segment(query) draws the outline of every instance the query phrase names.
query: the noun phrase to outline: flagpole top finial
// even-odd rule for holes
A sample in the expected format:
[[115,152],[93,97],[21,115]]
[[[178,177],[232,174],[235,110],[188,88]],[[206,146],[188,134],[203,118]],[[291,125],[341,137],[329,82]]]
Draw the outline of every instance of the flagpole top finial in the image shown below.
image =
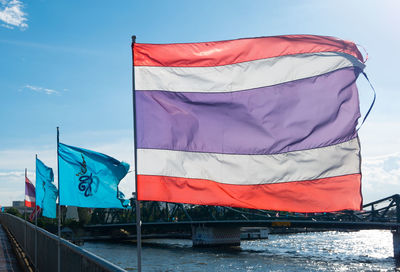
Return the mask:
[[132,35],[131,39],[132,37],[132,43],[135,43],[136,41],[136,36],[134,35]]

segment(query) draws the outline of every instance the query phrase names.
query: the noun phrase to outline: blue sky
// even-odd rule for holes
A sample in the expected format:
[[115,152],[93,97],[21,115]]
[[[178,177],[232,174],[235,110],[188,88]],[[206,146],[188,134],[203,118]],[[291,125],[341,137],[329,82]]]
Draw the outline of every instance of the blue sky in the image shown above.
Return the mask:
[[[400,82],[398,71],[400,40],[400,1],[394,1],[248,1],[244,0],[198,1],[48,1],[0,0],[0,205],[10,205],[12,200],[22,200],[24,194],[23,171],[27,166],[29,176],[34,180],[34,158],[36,153],[48,165],[56,169],[56,127],[60,125],[62,142],[103,152],[133,164],[131,73],[131,54],[130,47],[131,35],[137,35],[137,42],[150,43],[190,42],[222,40],[246,37],[292,34],[313,34],[334,36],[361,44],[369,54],[366,71],[377,91],[377,102],[369,118],[360,131],[363,159],[363,190],[365,202],[396,193],[400,193],[400,95],[397,89]],[[372,98],[372,90],[361,76],[358,81],[363,113],[367,110]],[[134,190],[133,174],[129,173],[120,185],[127,196]]]

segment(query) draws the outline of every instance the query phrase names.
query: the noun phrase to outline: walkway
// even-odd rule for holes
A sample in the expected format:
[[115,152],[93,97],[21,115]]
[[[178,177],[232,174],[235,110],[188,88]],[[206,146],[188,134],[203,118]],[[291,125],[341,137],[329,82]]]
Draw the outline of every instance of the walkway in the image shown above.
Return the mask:
[[2,226],[0,224],[0,272],[10,271],[17,272],[21,271],[21,269],[19,268],[17,260],[12,249],[11,245],[5,232]]

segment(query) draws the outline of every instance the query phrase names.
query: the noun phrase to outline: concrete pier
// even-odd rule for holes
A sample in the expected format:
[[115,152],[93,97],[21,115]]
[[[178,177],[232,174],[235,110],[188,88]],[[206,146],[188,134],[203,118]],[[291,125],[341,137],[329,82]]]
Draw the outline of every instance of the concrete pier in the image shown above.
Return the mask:
[[396,230],[392,230],[393,240],[393,247],[394,257],[397,262],[400,262],[400,229],[394,229]]

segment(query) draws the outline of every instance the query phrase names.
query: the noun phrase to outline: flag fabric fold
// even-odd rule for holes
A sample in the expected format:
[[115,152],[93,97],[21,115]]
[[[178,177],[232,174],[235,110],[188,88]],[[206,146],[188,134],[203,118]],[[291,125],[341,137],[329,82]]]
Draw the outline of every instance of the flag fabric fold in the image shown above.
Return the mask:
[[41,208],[43,216],[50,218],[56,218],[56,202],[58,195],[58,191],[54,183],[54,176],[52,168],[47,166],[40,160],[36,157],[36,176],[37,192],[36,190],[37,205]]
[[303,212],[325,212],[349,209],[359,210],[362,204],[361,188],[360,147],[356,128],[360,114],[356,80],[365,67],[363,58],[354,43],[331,37],[304,35],[253,38],[216,42],[174,44],[133,44],[136,96],[138,200],[148,200]]
[[45,193],[42,204],[42,216],[44,216],[50,218],[56,218],[57,214],[56,215],[56,210],[57,206],[56,205],[56,201],[58,197],[58,190],[54,184],[53,182],[49,182],[45,184]]
[[25,175],[25,206],[28,207],[35,207],[36,200],[35,193],[35,186]]
[[59,143],[58,149],[59,155],[59,173],[60,195],[60,201],[61,205],[68,205],[81,207],[98,208],[127,208],[129,205],[129,200],[125,199],[123,193],[117,188],[120,182],[128,172],[129,168],[129,164],[117,160],[107,155],[92,151]]
[[37,217],[40,212],[41,208],[38,206],[36,206],[31,213],[29,217],[29,219],[31,222],[35,220],[36,216]]

